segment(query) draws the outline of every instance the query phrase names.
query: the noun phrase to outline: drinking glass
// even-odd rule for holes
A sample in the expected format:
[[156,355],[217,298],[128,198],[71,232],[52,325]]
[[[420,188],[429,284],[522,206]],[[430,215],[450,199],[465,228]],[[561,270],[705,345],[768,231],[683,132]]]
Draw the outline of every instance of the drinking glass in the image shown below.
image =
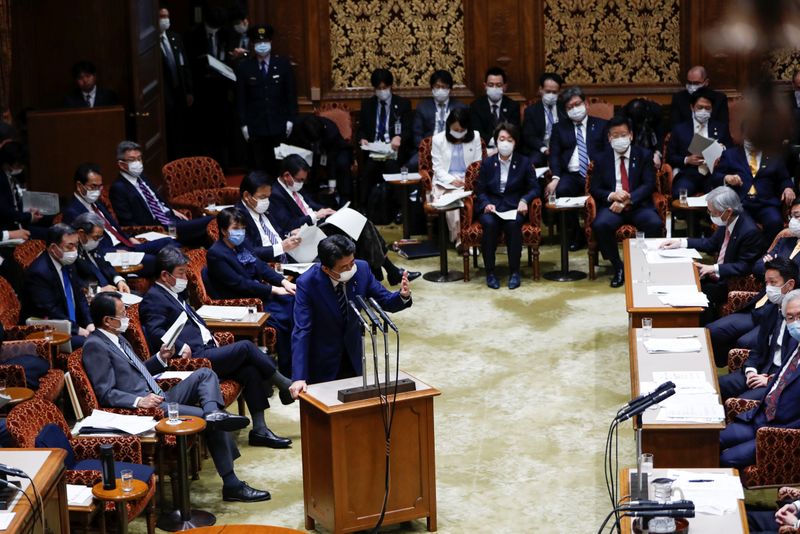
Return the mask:
[[681,205],[687,205],[688,203],[688,190],[684,188],[680,188],[682,189],[679,189],[679,200]]
[[177,239],[177,230],[175,225],[169,225],[168,228],[168,234],[171,238],[176,239]]
[[122,487],[123,492],[131,492],[133,489],[133,471],[129,469],[124,469],[120,471]]
[[53,342],[53,336],[54,328],[51,326],[45,326],[44,329],[44,339],[49,342]]
[[550,204],[554,206],[556,205],[556,201],[557,199],[555,190],[549,194],[548,197],[548,204]]
[[124,269],[128,267],[129,265],[130,260],[128,252],[121,251],[117,254],[119,254],[120,262],[122,268]]
[[179,416],[179,403],[168,403],[168,424],[173,425],[177,425],[181,423]]
[[645,238],[645,233],[637,230],[636,235],[636,244],[639,249],[644,250],[646,249]]
[[642,334],[643,338],[649,338],[651,335],[653,320],[651,317],[643,317],[642,320]]
[[654,455],[651,453],[642,453],[640,459],[641,457],[641,470],[642,474],[647,474],[649,479],[653,473],[654,463]]
[[400,171],[402,176],[402,180],[405,181],[408,179],[408,167],[404,166],[400,168]]

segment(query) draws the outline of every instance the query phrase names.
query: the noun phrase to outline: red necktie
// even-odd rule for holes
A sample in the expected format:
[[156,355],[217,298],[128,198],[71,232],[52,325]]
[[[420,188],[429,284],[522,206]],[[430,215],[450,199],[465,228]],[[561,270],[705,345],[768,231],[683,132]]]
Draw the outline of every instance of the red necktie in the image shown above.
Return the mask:
[[625,166],[625,156],[620,156],[620,168],[621,184],[624,191],[630,192],[628,174],[627,170]]
[[797,371],[798,365],[797,348],[795,353],[789,363],[787,363],[787,367],[783,374],[778,378],[777,382],[770,392],[764,398],[766,421],[772,421],[776,415],[777,405],[780,395]]
[[131,248],[135,245],[125,236],[120,232],[115,229],[105,217],[102,212],[95,204],[91,204],[92,210],[99,216],[103,219],[104,223],[104,229],[111,234],[120,242],[126,247]]
[[297,192],[292,192],[294,199],[304,215],[308,215],[308,213],[301,198]]
[[725,257],[726,249],[728,245],[730,237],[730,230],[726,227],[724,240],[721,246],[719,254],[717,264],[723,264]]

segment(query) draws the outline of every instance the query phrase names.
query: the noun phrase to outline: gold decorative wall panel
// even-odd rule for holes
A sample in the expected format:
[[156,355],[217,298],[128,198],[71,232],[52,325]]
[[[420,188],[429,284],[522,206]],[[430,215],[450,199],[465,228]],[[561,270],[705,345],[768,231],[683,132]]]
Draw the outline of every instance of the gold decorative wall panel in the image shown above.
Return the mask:
[[627,84],[675,83],[679,79],[680,45],[680,0],[614,0],[606,2],[597,0],[544,0],[545,42],[545,69],[563,73],[568,84]]
[[332,85],[334,89],[341,89],[370,86],[370,75],[373,69],[383,67],[391,69],[397,86],[410,87],[427,87],[430,75],[437,69],[449,70],[457,84],[464,82],[464,33],[462,0],[382,0],[330,0],[330,44]]
[[781,81],[791,81],[792,75],[795,71],[800,68],[800,50],[787,48],[774,51],[769,60],[769,69],[775,80]]

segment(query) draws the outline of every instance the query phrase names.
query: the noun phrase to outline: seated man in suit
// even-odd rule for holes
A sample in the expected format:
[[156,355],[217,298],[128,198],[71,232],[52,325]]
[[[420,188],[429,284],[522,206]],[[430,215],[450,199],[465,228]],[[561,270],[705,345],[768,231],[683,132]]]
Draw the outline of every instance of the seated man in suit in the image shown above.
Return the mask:
[[94,329],[90,316],[88,304],[83,291],[80,279],[73,266],[78,257],[78,247],[79,237],[77,231],[69,225],[60,223],[53,226],[48,230],[46,251],[37,257],[25,272],[25,291],[23,299],[24,311],[23,316],[54,320],[67,320],[71,321],[72,346],[73,350],[81,347],[85,339]]
[[762,427],[796,428],[800,427],[800,383],[797,379],[800,375],[800,353],[797,342],[800,338],[800,290],[793,290],[784,296],[782,304],[782,314],[786,324],[785,329],[794,340],[795,348],[787,357],[783,366],[772,375],[765,387],[766,394],[758,407],[738,415],[720,434],[720,466],[741,468],[755,463],[756,449],[755,439],[757,430]]
[[4,239],[31,238],[45,240],[49,221],[36,209],[24,210],[23,201],[23,195],[24,183],[22,179],[27,157],[25,148],[20,142],[12,141],[3,145],[0,152],[0,228],[4,233]]
[[[561,96],[569,120],[560,121],[553,130],[550,145],[549,166],[553,177],[544,190],[546,197],[554,193],[559,197],[568,197],[583,196],[585,191],[585,181],[590,161],[596,160],[600,153],[607,149],[606,120],[588,116],[585,96],[580,87],[574,86],[565,90]],[[571,252],[579,249],[585,244],[585,236],[578,223],[578,214],[568,214],[568,223],[572,232]],[[564,228],[560,231],[570,231]]]
[[[26,386],[34,390],[39,389],[39,380],[43,376],[50,370],[50,365],[49,361],[35,354],[35,350],[32,346],[30,351],[23,351],[18,354],[14,351],[13,355],[8,355],[4,354],[2,360],[0,360],[0,365],[19,365],[23,367],[25,374]],[[2,322],[0,322],[0,351],[2,350],[5,337],[5,331]]]
[[687,73],[687,82],[684,89],[673,94],[670,109],[670,122],[672,127],[691,120],[693,116],[693,107],[692,96],[701,89],[707,92],[711,98],[712,107],[711,112],[711,119],[715,122],[728,126],[729,120],[729,111],[727,97],[724,93],[714,91],[709,88],[710,80],[704,67],[699,65],[691,67]]
[[[495,132],[495,142],[499,153],[484,160],[475,187],[475,212],[478,216],[483,230],[481,249],[487,274],[487,286],[493,289],[499,289],[499,282],[495,274],[495,256],[500,232],[504,232],[507,249],[510,275],[508,283],[509,289],[516,289],[521,285],[520,264],[522,245],[522,226],[527,219],[529,205],[540,193],[533,166],[528,158],[515,151],[520,135],[519,128],[512,123],[500,123]],[[502,219],[496,214],[516,210],[516,217],[511,220]]]
[[144,277],[149,277],[155,274],[155,254],[164,247],[170,245],[182,246],[171,238],[164,238],[151,241],[140,240],[125,233],[101,197],[104,185],[99,166],[93,163],[84,163],[79,166],[74,174],[75,192],[72,199],[63,208],[63,222],[70,223],[81,214],[91,212],[102,218],[104,233],[97,249],[102,253],[120,251],[141,252],[145,254],[142,261],[144,268],[139,274]]
[[800,269],[800,226],[800,199],[796,199],[792,202],[788,224],[788,229],[790,236],[780,238],[774,246],[763,257],[756,261],[753,267],[753,274],[757,277],[763,276],[765,269],[765,263],[774,258],[781,257],[785,257],[795,262]]
[[287,405],[294,401],[288,391],[291,382],[279,372],[270,357],[265,354],[250,340],[243,340],[224,346],[219,346],[204,321],[188,303],[186,290],[188,259],[179,248],[167,247],[158,253],[158,276],[154,285],[148,290],[139,306],[142,325],[151,351],[155,351],[162,343],[161,339],[182,313],[186,313],[188,319],[175,344],[178,356],[208,358],[216,375],[221,379],[232,378],[243,385],[243,394],[253,421],[253,428],[249,434],[249,445],[286,449],[291,443],[290,439],[277,436],[266,425],[264,412],[269,406],[267,395],[273,384],[278,386],[282,402]]
[[599,249],[603,256],[611,262],[614,273],[610,285],[615,288],[624,285],[624,272],[623,263],[619,255],[616,232],[622,224],[631,224],[648,237],[658,237],[662,235],[663,223],[652,203],[652,194],[655,189],[655,175],[650,152],[643,148],[632,144],[632,135],[629,120],[622,116],[616,116],[608,122],[608,137],[612,150],[601,153],[596,160],[590,186],[591,192],[597,206],[597,214],[592,226],[595,233]]
[[64,107],[71,108],[93,108],[103,106],[111,106],[120,104],[117,95],[112,91],[97,86],[97,73],[95,65],[88,61],[79,61],[71,68],[71,74],[76,86],[74,90],[64,97]]
[[207,255],[207,267],[203,274],[203,281],[211,298],[233,299],[242,298],[257,298],[262,299],[264,310],[270,314],[266,324],[276,329],[279,367],[283,373],[289,374],[291,353],[292,311],[294,303],[295,285],[264,262],[257,258],[245,243],[246,229],[245,230],[246,214],[235,208],[225,208],[217,216],[220,237],[209,249]]
[[[413,116],[411,103],[408,99],[392,93],[394,78],[389,70],[382,68],[373,70],[370,80],[376,95],[361,101],[358,128],[355,137],[361,146],[374,142],[388,142],[395,154],[393,159],[377,160],[365,154],[360,180],[360,206],[366,206],[370,194],[376,185],[384,183],[382,174],[400,173],[401,165],[407,162],[415,148],[413,144],[412,125]],[[397,206],[389,205],[387,213],[381,206],[368,206],[369,211],[382,211],[369,217],[374,220],[377,216],[388,221],[394,219]]]
[[522,130],[525,153],[529,156],[536,167],[547,166],[550,152],[549,145],[553,128],[561,121],[568,120],[563,102],[559,102],[559,94],[564,81],[558,73],[546,72],[539,77],[539,91],[541,100],[525,108]]
[[75,264],[75,269],[82,282],[82,286],[86,287],[93,282],[97,283],[98,289],[102,291],[118,291],[124,293],[130,293],[130,289],[126,282],[124,277],[120,276],[112,265],[104,259],[103,254],[98,252],[98,246],[104,234],[103,219],[94,213],[83,213],[72,222],[72,226],[77,230],[79,238],[78,245],[78,258]]
[[715,182],[707,164],[701,155],[689,153],[689,148],[695,134],[716,140],[727,148],[732,145],[727,122],[721,123],[710,119],[713,102],[713,95],[706,89],[698,89],[691,96],[693,115],[690,120],[673,125],[667,151],[667,159],[673,170],[672,197],[678,198],[682,189],[686,190],[689,196],[706,193],[715,187]]
[[171,226],[176,228],[178,240],[186,246],[206,246],[206,228],[211,219],[209,216],[190,219],[178,211],[171,208],[143,174],[143,161],[141,147],[132,141],[123,141],[118,145],[116,154],[120,175],[111,186],[109,195],[114,210],[123,226],[142,226],[159,225],[165,228]]
[[777,534],[782,526],[792,527],[796,529],[800,528],[800,499],[789,503],[785,503],[778,502],[779,509],[775,512],[763,510],[747,510],[746,514],[749,531],[750,534]]
[[264,501],[270,498],[269,492],[253,489],[235,475],[233,462],[240,454],[229,432],[245,428],[250,419],[225,412],[217,376],[211,369],[201,368],[164,393],[152,375],[165,371],[175,351],[162,345],[157,353],[143,362],[122,334],[126,331],[128,324],[124,306],[117,293],[101,293],[92,300],[91,313],[99,328],[88,338],[83,350],[82,359],[86,372],[101,406],[123,408],[159,408],[166,412],[168,403],[179,403],[179,414],[205,418],[206,423],[205,438],[217,471],[223,481],[223,500],[246,502]]
[[787,333],[780,307],[784,296],[796,288],[798,274],[798,268],[794,263],[784,258],[776,258],[767,264],[765,279],[767,284],[765,297],[770,302],[762,306],[756,344],[751,348],[748,358],[741,368],[719,378],[720,392],[723,400],[734,397],[758,400],[762,399],[765,392],[764,388],[773,374],[780,370],[796,347],[798,343]]
[[715,307],[727,301],[728,281],[731,277],[751,275],[753,264],[763,251],[762,236],[756,225],[743,209],[738,194],[729,187],[721,186],[707,194],[707,207],[712,223],[717,226],[717,230],[710,238],[668,239],[661,244],[661,248],[694,248],[699,251],[718,255],[716,263],[711,265],[694,263],[698,269],[703,292],[707,295],[710,304],[706,311],[704,324],[714,319],[716,315]]
[[496,127],[501,123],[510,123],[520,127],[520,117],[519,104],[503,94],[507,89],[507,77],[505,71],[499,67],[492,67],[487,70],[484,80],[484,86],[487,98],[476,98],[470,106],[473,128],[480,132],[480,136],[489,148],[488,155],[494,155],[497,151],[494,135]]
[[[466,108],[465,104],[459,100],[449,96],[454,83],[453,76],[446,70],[437,70],[431,76],[429,81],[432,92],[432,97],[419,102],[415,110],[413,126],[414,147],[418,148],[423,139],[445,131],[447,117],[452,110],[458,108]],[[418,168],[418,149],[413,154],[406,164],[410,172],[416,172]]]
[[273,182],[264,171],[250,171],[243,179],[239,187],[241,200],[234,206],[246,215],[245,220],[246,233],[245,238],[245,245],[262,261],[269,262],[290,263],[295,261],[287,253],[294,249],[300,244],[301,240],[298,236],[299,228],[292,229],[290,233],[275,222],[269,211]]
[[295,326],[292,338],[292,395],[296,398],[310,384],[362,375],[363,342],[360,323],[354,316],[350,303],[359,295],[366,299],[373,297],[386,312],[397,312],[412,306],[410,285],[405,274],[399,291],[392,293],[387,290],[374,278],[365,262],[355,259],[355,245],[347,236],[335,235],[326,238],[318,244],[318,254],[321,263],[316,264],[298,278],[295,311]]
[[[306,180],[310,169],[305,160],[297,155],[289,155],[283,161],[281,174],[276,182],[271,199],[270,219],[278,227],[290,232],[304,225],[319,225],[321,220],[336,212],[327,208],[322,208],[312,200],[310,196],[301,191]],[[382,268],[386,270],[388,282],[392,285],[399,284],[404,271],[392,263],[387,254],[388,249],[381,235],[373,223],[368,219],[357,242],[357,256],[368,262],[373,273],[379,280],[383,280]],[[321,228],[327,233],[340,232],[338,228],[327,224]],[[420,272],[409,272],[409,281],[420,276]]]
[[714,169],[713,177],[716,185],[727,185],[738,193],[747,212],[763,229],[765,243],[771,243],[774,238],[783,228],[784,221],[781,211],[781,203],[791,204],[795,198],[794,185],[784,160],[780,155],[770,156],[754,145],[747,135],[747,131],[743,127],[744,139],[743,146],[733,146],[724,151],[719,162]]

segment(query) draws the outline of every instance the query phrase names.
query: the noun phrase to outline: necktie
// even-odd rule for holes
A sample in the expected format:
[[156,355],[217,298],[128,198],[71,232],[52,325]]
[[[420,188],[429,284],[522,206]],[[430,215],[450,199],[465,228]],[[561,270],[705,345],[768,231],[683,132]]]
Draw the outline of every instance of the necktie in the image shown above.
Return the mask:
[[157,395],[162,396],[165,394],[158,385],[152,375],[147,369],[138,356],[134,353],[132,349],[124,338],[120,337],[118,339],[123,352],[130,362],[140,373],[146,382],[150,390]]
[[[280,243],[280,239],[270,228],[266,221],[266,219],[262,213],[259,217],[259,223],[262,229],[269,239],[271,245],[275,245]],[[281,263],[285,263],[286,259],[286,254],[281,254],[277,259]]]
[[147,205],[155,219],[163,226],[167,226],[171,224],[171,220],[163,211],[161,202],[159,201],[141,179],[137,179],[137,186],[145,198]]
[[65,295],[69,320],[74,323],[76,320],[76,315],[74,298],[70,276],[66,267],[62,267],[61,272]]
[[92,104],[91,94],[86,94],[85,97],[86,103],[89,108],[93,107]]
[[724,239],[719,252],[717,264],[723,264],[724,262],[726,250],[729,242],[730,236],[730,230],[726,227]]
[[304,215],[308,215],[308,212],[301,198],[297,192],[292,192],[293,197],[296,203],[301,210]]
[[81,253],[83,257],[89,264],[93,274],[101,287],[103,286],[110,285],[110,282],[100,269],[92,255],[84,250],[83,249]]
[[260,64],[260,70],[263,76],[266,77],[267,77],[267,72],[266,63],[265,61],[261,61]]
[[378,123],[377,136],[376,141],[384,141],[386,133],[386,120],[387,116],[386,103],[381,101],[380,105],[379,124]]
[[625,156],[620,156],[620,168],[621,184],[624,191],[630,192],[630,188],[629,184],[628,173],[625,164]]
[[787,356],[790,356],[791,354],[789,346],[796,347],[796,343],[793,343],[793,339],[789,333],[788,329],[784,327],[784,332],[782,340],[782,344],[781,349],[782,349],[781,360],[781,366],[787,361]]
[[499,121],[499,114],[498,112],[499,108],[497,104],[491,104],[491,107],[492,121],[495,126]]
[[436,129],[435,133],[439,133],[444,130],[445,126],[445,108],[442,104],[438,107],[437,120]]
[[752,176],[755,177],[758,171],[758,165],[756,156],[755,152],[750,152],[749,155],[749,165],[751,172]]
[[768,301],[768,297],[766,294],[755,304],[755,308],[758,309],[762,307]]
[[[199,317],[189,304],[185,301],[182,302],[185,311],[190,319],[193,320],[200,330],[203,338],[204,343],[208,344],[208,342],[213,342],[213,345],[216,346],[216,341],[211,334],[202,318]],[[207,342],[204,339],[209,338]]]
[[11,176],[7,174],[8,178],[9,186],[12,192],[12,197],[14,205],[15,210],[21,211],[22,207],[22,202],[21,198],[19,194],[19,190],[15,179]]
[[548,140],[551,136],[552,131],[552,127],[554,122],[551,106],[545,106],[546,122],[546,131],[545,135]]
[[335,290],[337,295],[337,299],[340,310],[343,317],[346,317],[347,313],[347,300],[344,283],[337,283]]
[[111,234],[126,247],[132,248],[134,245],[130,240],[130,239],[120,232],[107,220],[105,216],[99,208],[95,204],[91,204],[92,211],[102,218],[104,222],[104,230]]
[[796,348],[791,360],[787,364],[786,370],[780,375],[771,391],[764,397],[765,413],[767,421],[773,421],[776,415],[777,405],[780,395],[796,372],[798,367],[798,352]]
[[177,68],[172,48],[168,40],[166,33],[163,33],[161,40],[161,48],[171,76],[171,81],[173,86],[177,86],[178,83]]
[[576,138],[579,160],[579,170],[581,177],[585,178],[588,170],[588,164],[589,160],[586,146],[582,130],[582,124],[576,124]]
[[789,259],[793,259],[800,251],[800,240],[798,240],[798,241],[794,248],[789,257]]

